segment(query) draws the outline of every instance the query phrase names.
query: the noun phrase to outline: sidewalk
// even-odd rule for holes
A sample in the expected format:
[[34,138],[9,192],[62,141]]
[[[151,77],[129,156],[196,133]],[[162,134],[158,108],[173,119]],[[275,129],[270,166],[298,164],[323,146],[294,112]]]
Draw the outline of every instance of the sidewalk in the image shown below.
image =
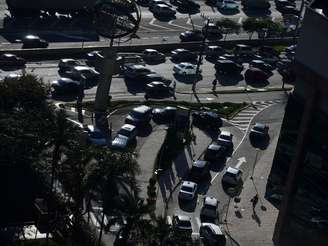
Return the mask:
[[[244,187],[240,196],[241,199],[239,203],[235,203],[232,199],[229,208],[227,220],[226,230],[238,244],[236,243],[233,245],[250,246],[273,246],[272,238],[275,225],[279,210],[275,208],[272,204],[267,201],[264,197],[266,187],[267,179],[271,169],[273,155],[264,155],[259,160],[254,170],[253,181],[248,177],[244,184]],[[257,189],[259,196],[259,201],[253,213],[252,204],[250,201],[255,194]],[[267,150],[267,152],[274,153],[278,137],[276,137],[273,142]],[[240,212],[240,214],[236,214],[236,210]]]

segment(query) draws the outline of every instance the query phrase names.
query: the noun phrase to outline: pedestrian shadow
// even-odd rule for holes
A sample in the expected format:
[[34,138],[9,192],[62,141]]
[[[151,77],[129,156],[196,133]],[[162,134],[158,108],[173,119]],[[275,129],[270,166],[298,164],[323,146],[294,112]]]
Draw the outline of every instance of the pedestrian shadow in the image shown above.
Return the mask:
[[253,210],[252,219],[257,223],[259,227],[261,226],[261,222],[260,218],[257,214],[254,208]]

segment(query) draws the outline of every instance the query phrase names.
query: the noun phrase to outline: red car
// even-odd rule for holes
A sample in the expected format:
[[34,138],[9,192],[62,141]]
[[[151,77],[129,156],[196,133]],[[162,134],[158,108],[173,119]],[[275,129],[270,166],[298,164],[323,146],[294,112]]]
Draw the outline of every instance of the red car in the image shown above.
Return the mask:
[[246,82],[264,82],[271,76],[260,69],[258,68],[253,67],[248,69],[247,69],[244,75],[245,77]]

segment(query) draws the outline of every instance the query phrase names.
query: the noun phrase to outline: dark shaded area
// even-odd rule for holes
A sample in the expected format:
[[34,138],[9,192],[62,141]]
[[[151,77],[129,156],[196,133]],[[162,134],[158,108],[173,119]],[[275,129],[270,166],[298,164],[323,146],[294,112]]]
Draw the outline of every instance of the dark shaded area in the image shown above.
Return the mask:
[[223,158],[225,159],[221,161],[211,162],[210,163],[210,170],[214,172],[221,172],[224,168],[226,164],[226,159],[228,158]]
[[160,15],[153,14],[156,19],[163,22],[168,22],[177,18],[176,17],[175,15],[168,16]]
[[137,131],[137,136],[142,137],[146,137],[150,135],[153,129],[152,125],[149,123],[146,124],[141,126],[140,126]]
[[261,9],[261,10],[246,8],[242,8],[242,10],[245,14],[246,16],[251,17],[267,17],[271,15],[271,13],[270,9],[264,10],[266,9]]
[[197,82],[201,80],[202,80],[202,75],[181,75],[174,73],[176,74],[173,74],[174,77],[177,81],[188,84],[193,84],[191,83]]
[[243,75],[239,74],[233,75],[221,75],[216,73],[216,77],[221,85],[224,86],[228,86],[237,85],[241,80],[242,82],[244,78]]
[[262,137],[249,136],[249,138],[251,145],[255,148],[257,148],[261,150],[265,150],[268,146],[270,142],[270,137],[271,136],[267,135]]
[[186,212],[194,212],[197,205],[197,197],[199,196],[195,195],[194,199],[190,201],[184,200],[179,199],[178,201],[180,209]]
[[143,81],[138,80],[124,79],[125,85],[126,83],[127,91],[130,93],[134,95],[138,93],[143,92],[145,91],[146,85]]

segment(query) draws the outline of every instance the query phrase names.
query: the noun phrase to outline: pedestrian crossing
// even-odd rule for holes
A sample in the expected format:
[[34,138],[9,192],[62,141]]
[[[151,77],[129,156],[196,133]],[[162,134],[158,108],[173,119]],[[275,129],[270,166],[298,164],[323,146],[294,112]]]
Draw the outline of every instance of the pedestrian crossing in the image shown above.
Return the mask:
[[279,103],[283,101],[279,99],[275,100],[265,101],[253,101],[251,105],[244,109],[234,116],[232,120],[229,121],[230,123],[242,131],[245,132],[247,131],[252,120],[258,113],[271,106],[277,103]]

